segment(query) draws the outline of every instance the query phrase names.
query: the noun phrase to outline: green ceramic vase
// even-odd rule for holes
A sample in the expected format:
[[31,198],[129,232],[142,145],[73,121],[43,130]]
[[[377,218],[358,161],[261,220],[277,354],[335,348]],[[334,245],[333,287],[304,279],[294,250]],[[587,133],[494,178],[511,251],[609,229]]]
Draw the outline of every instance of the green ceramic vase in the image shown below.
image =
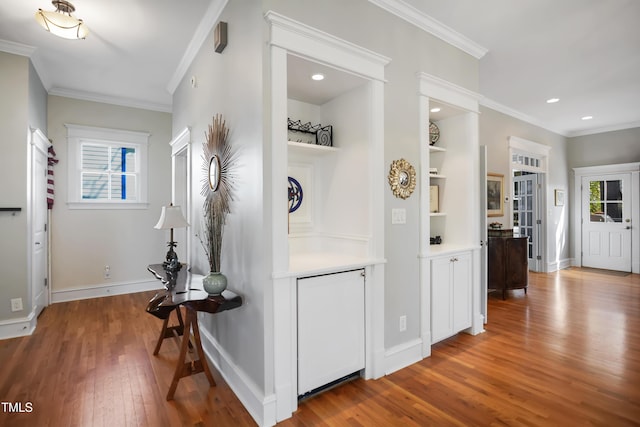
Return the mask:
[[226,289],[227,285],[227,280],[226,276],[219,272],[211,272],[203,278],[203,287],[206,292],[210,295],[218,295],[222,293]]

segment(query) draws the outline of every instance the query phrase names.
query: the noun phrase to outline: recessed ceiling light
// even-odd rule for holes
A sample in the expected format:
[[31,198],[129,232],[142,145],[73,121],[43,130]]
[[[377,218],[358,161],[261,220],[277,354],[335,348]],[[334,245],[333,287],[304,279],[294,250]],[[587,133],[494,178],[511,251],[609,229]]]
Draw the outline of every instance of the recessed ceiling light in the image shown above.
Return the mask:
[[316,73],[311,76],[312,79],[316,81],[320,81],[324,79],[325,77],[324,75],[320,73]]
[[555,103],[556,103],[561,99],[557,98],[549,98],[551,99],[547,99],[546,102],[550,104]]
[[593,119],[593,116],[584,116],[580,119],[584,120],[584,121]]
[[436,107],[429,110],[431,111],[429,112],[436,113],[441,111],[441,108]]

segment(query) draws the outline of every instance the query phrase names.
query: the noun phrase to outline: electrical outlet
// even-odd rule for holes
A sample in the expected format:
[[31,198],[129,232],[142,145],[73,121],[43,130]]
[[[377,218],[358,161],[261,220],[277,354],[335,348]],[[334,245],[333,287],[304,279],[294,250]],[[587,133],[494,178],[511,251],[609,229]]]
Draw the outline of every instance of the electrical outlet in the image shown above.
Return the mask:
[[407,319],[406,315],[402,315],[404,316],[400,316],[399,321],[399,331],[401,332],[406,331],[407,325]]
[[15,299],[11,299],[11,310],[14,312],[23,310],[23,305],[22,298],[13,298]]
[[110,277],[110,267],[109,265],[105,265],[104,270],[104,277],[105,279],[109,279]]

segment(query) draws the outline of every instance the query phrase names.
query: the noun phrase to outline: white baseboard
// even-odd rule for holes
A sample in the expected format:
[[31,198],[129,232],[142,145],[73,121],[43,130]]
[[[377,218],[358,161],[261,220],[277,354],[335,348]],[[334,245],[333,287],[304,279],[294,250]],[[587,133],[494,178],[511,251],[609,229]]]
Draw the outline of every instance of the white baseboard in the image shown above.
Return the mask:
[[0,340],[26,336],[31,335],[35,329],[37,321],[37,317],[32,311],[28,316],[0,321]]
[[55,303],[79,300],[140,292],[151,290],[155,290],[164,289],[160,281],[154,279],[152,280],[145,280],[126,282],[113,283],[89,286],[90,285],[79,288],[56,290],[52,291],[51,296],[51,303]]
[[406,367],[423,359],[422,340],[420,339],[415,339],[391,348],[385,352],[385,376]]
[[568,259],[564,259],[559,261],[547,263],[547,272],[550,272],[549,273],[564,269],[571,267],[573,264],[573,259],[569,258]]
[[219,343],[204,326],[200,326],[201,341],[208,361],[212,363],[220,373],[247,410],[259,426],[272,426],[276,424],[276,398],[275,394],[265,396],[248,376],[244,372],[241,368],[234,363],[230,356]]

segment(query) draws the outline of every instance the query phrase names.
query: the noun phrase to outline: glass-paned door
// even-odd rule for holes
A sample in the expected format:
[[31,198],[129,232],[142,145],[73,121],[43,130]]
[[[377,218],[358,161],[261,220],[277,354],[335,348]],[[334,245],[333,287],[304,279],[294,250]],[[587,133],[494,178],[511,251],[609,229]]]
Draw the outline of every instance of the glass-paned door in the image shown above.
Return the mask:
[[513,179],[513,219],[514,231],[518,231],[520,235],[528,237],[528,251],[529,269],[535,271],[541,271],[539,264],[540,260],[538,249],[540,223],[537,212],[538,178],[537,174],[522,172],[517,172]]

